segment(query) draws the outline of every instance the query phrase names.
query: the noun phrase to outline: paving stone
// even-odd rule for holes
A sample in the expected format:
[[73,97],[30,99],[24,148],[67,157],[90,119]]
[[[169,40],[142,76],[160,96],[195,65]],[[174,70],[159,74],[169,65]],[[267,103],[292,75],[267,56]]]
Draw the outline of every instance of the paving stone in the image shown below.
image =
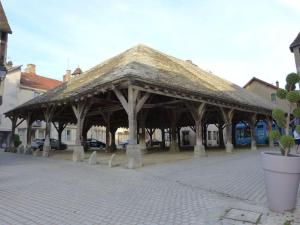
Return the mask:
[[249,210],[237,209],[232,208],[234,209],[230,209],[224,216],[225,219],[229,219],[237,221],[245,222],[249,223],[256,224],[259,222],[260,218],[262,215],[262,213],[250,211]]
[[127,225],[137,224],[190,225],[240,225],[248,223],[225,218],[220,220],[227,210],[233,208],[263,213],[261,220],[261,225],[282,225],[287,220],[294,218],[295,222],[298,221],[300,199],[294,213],[277,214],[268,211],[265,207],[263,176],[260,165],[259,150],[256,152],[246,151],[225,155],[210,156],[209,152],[207,158],[194,160],[186,160],[144,167],[137,170],[130,170],[119,167],[111,169],[105,165],[101,165],[92,167],[87,164],[41,157],[37,158],[31,156],[0,152],[0,224],[65,224],[97,224],[114,225],[118,224]]

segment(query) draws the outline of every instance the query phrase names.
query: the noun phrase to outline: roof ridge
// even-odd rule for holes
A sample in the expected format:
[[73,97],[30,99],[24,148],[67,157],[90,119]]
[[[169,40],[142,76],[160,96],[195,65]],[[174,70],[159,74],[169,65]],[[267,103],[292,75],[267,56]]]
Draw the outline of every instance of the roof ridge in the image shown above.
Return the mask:
[[254,81],[256,80],[257,81],[266,85],[273,87],[275,89],[279,88],[278,87],[272,84],[261,79],[254,76],[244,85],[243,89],[244,88],[247,87],[249,85]]

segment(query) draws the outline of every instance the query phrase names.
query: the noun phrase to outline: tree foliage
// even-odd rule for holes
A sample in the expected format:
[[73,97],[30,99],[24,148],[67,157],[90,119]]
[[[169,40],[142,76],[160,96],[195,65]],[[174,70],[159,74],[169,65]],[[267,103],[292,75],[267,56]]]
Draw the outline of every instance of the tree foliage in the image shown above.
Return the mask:
[[[282,153],[287,156],[290,150],[294,144],[294,139],[289,133],[290,116],[292,113],[295,118],[300,118],[300,107],[296,107],[291,114],[291,109],[299,103],[300,99],[300,94],[298,90],[296,90],[296,85],[300,80],[299,74],[295,73],[289,73],[286,78],[286,84],[285,89],[278,89],[276,93],[279,98],[289,100],[289,110],[286,117],[286,113],[280,109],[273,109],[272,114],[273,119],[277,122],[277,125],[281,128],[285,128],[285,135],[281,135],[279,131],[274,131],[270,132],[270,139],[275,139],[279,141],[279,145]],[[300,124],[295,128],[298,133],[300,133]]]

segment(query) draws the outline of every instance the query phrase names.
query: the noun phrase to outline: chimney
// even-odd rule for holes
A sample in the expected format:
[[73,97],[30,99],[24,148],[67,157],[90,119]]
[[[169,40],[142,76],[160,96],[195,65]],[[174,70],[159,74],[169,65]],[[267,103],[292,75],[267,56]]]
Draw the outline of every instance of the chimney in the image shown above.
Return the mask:
[[13,66],[13,65],[12,61],[8,61],[6,64],[6,69],[8,70],[12,68]]
[[74,70],[74,72],[72,74],[74,77],[78,75],[82,74],[82,71],[79,66]]
[[26,73],[31,73],[36,74],[36,65],[34,64],[27,64],[27,66],[25,70]]
[[279,81],[276,81],[276,87],[279,88]]
[[64,74],[63,77],[63,81],[66,82],[70,80],[71,78],[71,70],[66,70],[65,76]]

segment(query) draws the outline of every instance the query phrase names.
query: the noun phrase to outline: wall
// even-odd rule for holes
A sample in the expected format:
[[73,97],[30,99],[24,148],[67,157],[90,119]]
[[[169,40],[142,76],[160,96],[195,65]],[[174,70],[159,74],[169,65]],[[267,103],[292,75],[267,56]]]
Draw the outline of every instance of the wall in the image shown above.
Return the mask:
[[18,92],[20,80],[21,73],[21,69],[20,68],[8,72],[6,77],[3,82],[3,102],[1,106],[0,107],[0,131],[10,131],[11,129],[11,122],[9,118],[5,118],[4,113],[17,106],[18,105],[17,101],[19,93]]
[[[244,89],[254,93],[259,96],[265,99],[270,102],[272,102],[271,99],[271,94],[276,94],[277,89],[274,88],[263,84],[259,82],[255,81],[254,81]],[[289,103],[285,100],[279,99],[276,95],[276,103],[273,103],[278,107],[285,111],[287,111],[289,108]]]
[[296,47],[293,49],[295,61],[296,67],[297,72],[300,73],[300,46]]

